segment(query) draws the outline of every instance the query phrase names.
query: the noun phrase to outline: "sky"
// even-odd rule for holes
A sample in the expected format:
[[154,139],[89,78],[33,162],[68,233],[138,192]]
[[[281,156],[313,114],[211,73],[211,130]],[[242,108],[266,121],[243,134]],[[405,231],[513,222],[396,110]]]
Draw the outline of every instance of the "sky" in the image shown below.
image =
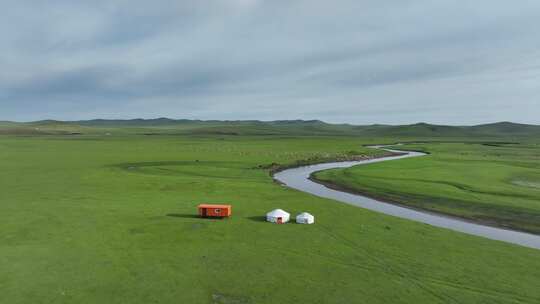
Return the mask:
[[395,124],[423,122],[459,125],[507,121],[540,124],[540,0],[479,0],[471,1],[437,0],[324,0],[244,0],[142,1],[2,0],[0,6],[0,120],[27,121],[46,119],[73,120],[99,118],[122,119],[168,117],[172,118],[242,120],[320,119],[328,122],[362,124],[380,123]]

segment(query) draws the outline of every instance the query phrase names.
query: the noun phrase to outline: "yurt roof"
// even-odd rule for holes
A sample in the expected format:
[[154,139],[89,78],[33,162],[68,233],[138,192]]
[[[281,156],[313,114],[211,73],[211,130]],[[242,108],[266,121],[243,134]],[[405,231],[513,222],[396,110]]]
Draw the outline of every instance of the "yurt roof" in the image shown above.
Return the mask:
[[272,216],[276,217],[281,216],[289,216],[290,214],[285,211],[281,209],[276,209],[272,211],[268,213],[267,212],[267,216]]
[[298,217],[309,218],[313,218],[313,214],[312,216],[311,214],[306,212],[303,212],[299,214]]

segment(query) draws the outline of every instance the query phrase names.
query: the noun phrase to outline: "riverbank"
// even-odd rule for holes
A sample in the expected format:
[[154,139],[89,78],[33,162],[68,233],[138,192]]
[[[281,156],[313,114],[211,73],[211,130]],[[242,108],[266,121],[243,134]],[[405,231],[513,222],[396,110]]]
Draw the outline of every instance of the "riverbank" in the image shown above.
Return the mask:
[[[274,178],[288,187],[322,197],[339,201],[359,207],[436,226],[474,235],[516,244],[533,248],[540,249],[540,236],[506,228],[499,228],[487,222],[483,223],[463,219],[445,214],[413,208],[395,203],[381,201],[379,197],[363,195],[339,185],[331,184],[324,185],[313,180],[313,173],[335,171],[330,169],[341,169],[379,162],[386,162],[394,160],[424,156],[424,153],[402,151],[405,155],[353,162],[341,162],[320,164],[296,168],[283,171],[275,175]],[[395,150],[391,152],[400,152]]]
[[526,233],[537,234],[532,231],[525,230],[518,227],[512,227],[496,221],[496,219],[486,219],[470,218],[453,214],[448,212],[438,211],[417,207],[403,203],[404,198],[398,199],[380,194],[379,195],[357,189],[329,181],[318,179],[315,175],[319,172],[314,172],[309,176],[309,180],[316,183],[333,190],[349,193],[355,195],[359,195],[373,199],[382,202],[425,213],[451,218],[462,221],[493,227],[509,230],[518,231]]
[[266,169],[272,177],[277,173],[289,169],[320,164],[328,163],[343,162],[366,161],[371,160],[405,155],[407,153],[399,152],[395,152],[380,150],[384,153],[371,155],[363,154],[359,155],[357,154],[345,155],[326,157],[320,157],[298,160],[292,163],[286,164],[272,163],[268,165],[261,165],[256,168],[259,169]]
[[540,234],[540,193],[535,185],[540,184],[540,164],[538,160],[538,148],[534,145],[520,144],[489,146],[483,144],[463,143],[415,143],[407,146],[407,150],[431,152],[430,157],[420,158],[403,162],[386,163],[382,165],[314,173],[313,179],[349,192],[357,193],[402,206],[448,215],[478,223],[536,234]]

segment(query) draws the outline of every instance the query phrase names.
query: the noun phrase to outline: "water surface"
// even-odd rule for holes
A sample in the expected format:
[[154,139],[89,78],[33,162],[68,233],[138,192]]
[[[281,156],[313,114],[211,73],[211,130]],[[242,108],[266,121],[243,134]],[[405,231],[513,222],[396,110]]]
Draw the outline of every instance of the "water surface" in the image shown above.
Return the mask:
[[[402,218],[473,235],[520,245],[532,248],[540,249],[540,236],[532,234],[500,228],[469,222],[461,219],[433,213],[415,210],[384,202],[357,194],[353,194],[332,189],[309,180],[310,175],[315,172],[328,169],[339,168],[347,168],[352,166],[369,164],[386,161],[396,161],[400,159],[415,157],[420,157],[427,154],[416,152],[412,152],[384,149],[388,151],[405,153],[404,155],[368,160],[327,163],[288,169],[275,174],[274,178],[289,187],[295,189],[321,197],[335,200],[355,206]],[[381,146],[373,146],[376,148],[384,148]]]

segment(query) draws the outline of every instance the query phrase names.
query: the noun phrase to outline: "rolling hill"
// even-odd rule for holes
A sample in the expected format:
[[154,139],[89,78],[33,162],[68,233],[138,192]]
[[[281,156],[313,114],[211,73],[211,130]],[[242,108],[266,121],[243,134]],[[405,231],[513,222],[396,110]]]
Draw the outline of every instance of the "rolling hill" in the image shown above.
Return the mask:
[[259,135],[348,136],[396,138],[467,138],[471,137],[480,138],[503,138],[540,136],[540,126],[514,123],[510,122],[502,122],[472,126],[452,126],[421,123],[406,125],[366,125],[332,124],[317,120],[278,120],[274,121],[240,120],[229,121],[174,119],[161,117],[163,118],[148,119],[112,120],[102,119],[71,121],[43,120],[32,122],[0,122],[0,134],[27,135],[42,134],[46,135],[83,134],[96,134],[111,133],[157,135],[166,134],[203,135]]

